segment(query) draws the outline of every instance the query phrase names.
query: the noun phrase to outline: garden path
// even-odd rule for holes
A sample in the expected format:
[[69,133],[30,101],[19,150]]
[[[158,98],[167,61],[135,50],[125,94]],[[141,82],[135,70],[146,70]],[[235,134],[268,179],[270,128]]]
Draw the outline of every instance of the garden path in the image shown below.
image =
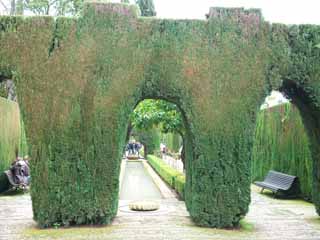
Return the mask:
[[316,214],[314,208],[311,204],[298,200],[278,200],[266,195],[262,195],[257,192],[260,190],[253,186],[252,189],[252,201],[249,212],[242,224],[242,228],[235,230],[221,230],[197,227],[191,221],[183,201],[179,201],[175,199],[165,199],[161,200],[161,209],[157,212],[141,213],[129,211],[127,207],[128,201],[120,200],[118,215],[110,226],[96,227],[81,227],[65,229],[60,229],[40,230],[36,228],[36,224],[32,219],[32,212],[30,195],[0,196],[0,240],[43,239],[75,240],[78,239],[98,240],[102,239],[111,240],[166,240],[176,240],[180,239],[189,240],[210,239],[243,240],[274,240],[278,239],[285,240],[311,240],[320,239],[320,218]]

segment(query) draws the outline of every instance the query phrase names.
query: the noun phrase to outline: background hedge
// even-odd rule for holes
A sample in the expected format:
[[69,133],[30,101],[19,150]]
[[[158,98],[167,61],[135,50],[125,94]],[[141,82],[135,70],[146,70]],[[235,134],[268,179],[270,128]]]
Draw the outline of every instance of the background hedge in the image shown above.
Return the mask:
[[17,103],[4,98],[0,97],[0,172],[2,172],[9,169],[11,163],[15,160],[16,156],[16,152],[18,152],[19,156],[23,156],[27,154],[27,146],[24,128],[23,129],[23,124],[20,117],[20,112],[19,107]]
[[169,151],[174,153],[178,153],[182,145],[182,139],[178,133],[161,133],[160,131],[160,134],[161,142],[166,145],[166,146],[169,150]]
[[153,129],[144,130],[140,130],[134,129],[132,134],[134,135],[135,139],[143,144],[145,148],[144,150],[147,150],[147,154],[152,154],[156,151],[159,151],[160,147],[160,135],[159,130],[155,129],[157,128],[151,128]]

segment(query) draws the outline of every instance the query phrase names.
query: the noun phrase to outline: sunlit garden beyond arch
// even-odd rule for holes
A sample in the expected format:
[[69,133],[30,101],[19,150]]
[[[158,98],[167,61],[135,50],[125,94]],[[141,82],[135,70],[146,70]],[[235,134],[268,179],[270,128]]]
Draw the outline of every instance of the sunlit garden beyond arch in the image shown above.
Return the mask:
[[[301,179],[303,197],[312,202],[320,214],[320,111],[320,27],[315,25],[293,25],[271,24],[265,21],[260,11],[256,9],[230,8],[211,8],[205,20],[175,20],[140,17],[135,4],[95,3],[86,3],[80,17],[42,17],[0,16],[0,79],[12,79],[15,84],[28,145],[28,152],[32,158],[30,162],[32,184],[31,191],[33,218],[40,227],[67,226],[89,224],[111,224],[119,210],[119,195],[122,159],[131,135],[145,145],[145,157],[156,172],[160,172],[157,158],[146,154],[155,152],[143,139],[143,133],[149,137],[153,129],[164,134],[178,134],[177,144],[183,159],[184,171],[169,176],[169,180],[159,174],[179,195],[177,199],[183,199],[192,220],[195,225],[214,228],[238,228],[249,210],[252,180],[264,177],[269,169],[273,169],[296,175]],[[274,137],[280,128],[288,137],[275,136],[275,140],[291,141],[282,145],[296,144],[300,147],[299,155],[292,156],[296,162],[292,163],[275,150],[281,143],[260,137],[268,135],[264,129],[259,128],[268,117],[273,127],[268,127]],[[268,109],[261,113],[260,107],[272,90],[279,90],[291,101],[273,110]],[[296,132],[284,130],[288,117],[297,123]],[[273,148],[272,156],[261,166],[260,160],[268,155],[261,146]],[[278,162],[280,158],[291,166],[301,166],[300,170],[286,168]],[[288,134],[300,136],[301,143]],[[163,116],[148,115],[145,110],[158,114]],[[254,195],[254,201],[261,198]]]

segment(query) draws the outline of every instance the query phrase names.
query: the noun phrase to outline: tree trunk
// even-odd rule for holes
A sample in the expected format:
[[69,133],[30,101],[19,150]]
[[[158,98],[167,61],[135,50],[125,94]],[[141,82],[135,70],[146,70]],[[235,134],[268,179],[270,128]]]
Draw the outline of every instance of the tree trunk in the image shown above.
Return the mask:
[[185,170],[185,143],[184,136],[182,132],[183,131],[178,131],[178,132],[180,135],[182,139],[182,145],[181,156],[181,160],[183,164],[183,170]]
[[183,170],[185,170],[185,152],[184,141],[183,144],[181,154],[181,160],[183,164]]
[[129,141],[131,132],[133,127],[131,121],[129,121],[128,128],[127,128],[126,143]]
[[23,0],[17,0],[16,9],[15,14],[18,15],[23,15],[24,13],[24,8],[23,3],[24,5]]
[[141,143],[144,147],[144,157],[147,161],[147,156],[148,152],[147,154],[147,148],[146,144],[142,143]]
[[15,15],[16,5],[16,4],[15,0],[11,0],[11,4],[10,15]]
[[47,7],[46,11],[46,15],[49,15],[50,11],[50,4],[49,1]]

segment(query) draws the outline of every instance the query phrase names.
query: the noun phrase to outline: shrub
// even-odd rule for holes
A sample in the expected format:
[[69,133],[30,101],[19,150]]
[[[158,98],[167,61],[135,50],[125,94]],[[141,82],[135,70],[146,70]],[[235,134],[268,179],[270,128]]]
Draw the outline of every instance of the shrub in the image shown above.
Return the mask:
[[150,164],[155,170],[162,178],[162,179],[174,189],[178,192],[181,198],[184,199],[184,194],[185,176],[165,163],[159,158],[153,155],[148,155],[148,161]]

